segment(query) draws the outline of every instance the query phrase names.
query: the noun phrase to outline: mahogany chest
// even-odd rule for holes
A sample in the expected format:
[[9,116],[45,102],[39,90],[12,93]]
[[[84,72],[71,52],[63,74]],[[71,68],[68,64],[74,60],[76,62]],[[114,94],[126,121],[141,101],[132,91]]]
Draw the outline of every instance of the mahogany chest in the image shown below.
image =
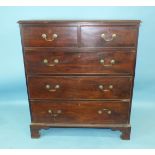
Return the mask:
[[130,139],[130,133],[131,129],[130,122],[130,115],[134,81],[137,47],[139,26],[140,22],[139,20],[133,20],[85,21],[19,21],[21,36],[25,69],[27,87],[31,117],[31,123],[30,127],[31,131],[31,138],[37,138],[40,136],[39,129],[47,129],[51,127],[84,127],[107,128],[114,130],[119,130],[122,132],[121,137],[123,139]]

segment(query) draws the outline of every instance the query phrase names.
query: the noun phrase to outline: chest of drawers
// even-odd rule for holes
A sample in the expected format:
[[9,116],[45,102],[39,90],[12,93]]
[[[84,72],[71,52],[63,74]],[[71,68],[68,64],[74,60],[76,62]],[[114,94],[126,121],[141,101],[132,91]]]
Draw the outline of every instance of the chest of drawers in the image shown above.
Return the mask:
[[140,22],[139,20],[129,20],[127,21],[19,21],[22,43],[25,71],[31,117],[31,124],[30,126],[32,138],[38,138],[40,135],[39,130],[54,127],[84,127],[107,128],[114,130],[121,130],[121,139],[130,139],[130,133],[131,129],[130,122],[130,115],[134,81],[137,47],[139,26]]

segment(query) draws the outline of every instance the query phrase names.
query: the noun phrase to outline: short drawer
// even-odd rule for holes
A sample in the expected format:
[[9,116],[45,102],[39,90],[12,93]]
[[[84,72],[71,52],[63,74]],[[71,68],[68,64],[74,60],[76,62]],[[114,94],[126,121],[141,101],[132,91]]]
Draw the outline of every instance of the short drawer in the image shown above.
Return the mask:
[[131,88],[132,82],[132,77],[116,77],[88,76],[90,77],[84,76],[51,76],[45,77],[29,76],[28,79],[29,94],[31,99],[70,99],[74,100],[79,99],[129,99],[130,97]]
[[24,46],[27,47],[70,47],[77,46],[77,27],[56,27],[48,25],[44,26],[23,26],[22,30],[23,42]]
[[135,58],[135,54],[134,50],[98,50],[90,51],[89,49],[82,52],[79,52],[75,50],[70,51],[68,50],[62,50],[64,51],[59,50],[42,49],[38,50],[31,50],[25,51],[25,55],[26,69],[28,74],[133,74],[134,70]]
[[126,123],[128,122],[129,114],[129,103],[127,102],[116,102],[118,101],[113,102],[93,101],[42,101],[32,101],[30,105],[31,106],[32,116],[32,122],[43,123],[65,123],[69,124],[73,123],[86,124],[91,124],[116,123]]
[[137,41],[137,31],[138,31],[137,27],[125,26],[85,26],[81,27],[81,46],[88,47],[136,47]]

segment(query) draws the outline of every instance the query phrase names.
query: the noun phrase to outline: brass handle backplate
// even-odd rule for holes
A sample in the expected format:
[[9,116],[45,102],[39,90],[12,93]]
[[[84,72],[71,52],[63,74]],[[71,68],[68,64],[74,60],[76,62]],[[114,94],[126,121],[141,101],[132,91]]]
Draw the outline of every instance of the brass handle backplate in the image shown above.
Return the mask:
[[104,59],[100,59],[100,64],[101,64],[106,67],[114,66],[113,65],[117,62],[113,59],[110,60],[110,64],[105,64],[105,60]]
[[52,37],[53,38],[47,38],[47,35],[46,34],[42,34],[41,36],[44,40],[45,38],[45,41],[50,41],[50,42],[55,40],[58,36],[57,34],[53,34]]
[[49,92],[54,92],[61,87],[59,86],[61,85],[56,84],[56,85],[52,87],[50,84],[46,84],[45,87]]
[[53,110],[49,109],[48,111],[49,115],[54,119],[52,120],[55,120],[57,116],[58,117],[62,112],[62,110]]
[[102,35],[101,33],[101,38],[102,38],[107,42],[111,41],[115,38],[116,38],[117,35],[115,34],[110,35],[112,36],[106,35],[103,33]]
[[104,113],[109,114],[107,115],[111,115],[112,111],[110,109],[104,108],[100,110],[98,110],[98,114],[100,114],[100,115]]
[[113,89],[113,85],[111,84],[107,87],[110,89],[104,89],[104,85],[99,85],[98,87],[101,91],[105,92],[110,91]]
[[48,59],[44,59],[43,62],[45,65],[53,67],[51,66],[54,66],[59,63],[59,60],[58,59],[54,59],[53,62],[54,63],[49,63],[49,60]]

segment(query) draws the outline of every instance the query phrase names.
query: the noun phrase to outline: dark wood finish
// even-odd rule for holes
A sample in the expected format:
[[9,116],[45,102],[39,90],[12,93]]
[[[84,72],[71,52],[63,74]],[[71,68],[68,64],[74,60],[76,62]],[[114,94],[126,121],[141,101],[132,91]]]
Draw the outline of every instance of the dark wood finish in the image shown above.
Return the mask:
[[[88,47],[135,47],[137,43],[136,44],[137,38],[137,31],[138,31],[137,27],[125,26],[124,27],[118,26],[98,26],[84,26],[82,27],[81,28],[81,46]],[[112,35],[112,34],[116,34],[116,37],[110,41],[105,41],[101,36],[101,34],[105,34],[106,37],[110,39],[111,39]]]
[[130,26],[128,25],[133,25],[138,27],[141,22],[140,20],[22,20],[18,21],[19,24],[26,25],[41,25],[39,24],[44,25],[50,24],[53,25],[58,25],[62,24],[61,25],[65,24],[70,25],[78,25],[76,24],[83,25],[109,25],[107,26],[112,25],[119,25],[126,26],[124,25]]
[[44,126],[37,125],[33,124],[30,125],[31,138],[39,138],[40,136],[40,131],[39,133],[40,129],[45,129],[46,131],[49,127],[44,125]]
[[113,131],[117,131],[117,130],[121,132],[120,138],[123,140],[129,140],[130,138],[131,126],[128,124],[79,124],[75,123],[77,124],[59,123],[31,123],[30,127],[31,133],[31,137],[34,138],[39,138],[40,136],[40,129],[44,129],[47,130],[48,128],[63,127],[63,128],[72,127],[72,128],[74,127],[79,128],[77,127],[84,128],[82,127],[87,128],[107,128],[105,129],[109,128]]
[[[35,123],[60,123],[77,124],[75,123],[82,124],[105,124],[109,123],[113,124],[118,123],[128,123],[129,102],[118,102],[90,101],[48,101],[42,100],[44,101],[33,101],[31,102],[32,116],[32,122]],[[62,113],[57,113],[60,109]],[[52,114],[47,111],[51,110]],[[109,109],[110,113],[109,115],[108,111]],[[98,112],[102,112],[101,114]],[[56,116],[53,115],[56,114]]]
[[[106,20],[64,21],[50,21],[52,20],[36,21],[19,21],[22,43],[24,61],[26,78],[31,118],[31,122],[30,129],[32,138],[40,138],[40,129],[47,129],[53,127],[84,127],[107,128],[114,130],[119,130],[121,133],[121,138],[126,140],[130,139],[131,126],[130,125],[130,118],[132,99],[135,72],[136,58],[137,53],[138,33],[140,20]],[[47,41],[46,39],[52,39],[52,34],[56,34],[59,36],[52,41]],[[54,66],[47,66],[53,63],[56,58],[57,60]],[[115,60],[114,64],[110,65],[110,60]],[[48,59],[48,63],[43,63],[44,59]],[[103,89],[99,89],[99,84],[103,85]],[[46,38],[42,38],[42,34],[46,34]],[[113,85],[112,89],[109,90],[109,85]],[[99,61],[104,58],[104,64]],[[45,88],[47,84],[51,85],[49,90],[49,86]],[[56,90],[52,87],[58,85]],[[104,32],[104,36],[100,37]]]
[[34,138],[39,138],[40,137],[40,133],[39,132],[40,128],[33,126],[30,125],[31,137]]
[[115,127],[111,129],[114,131],[118,130],[121,131],[121,133],[122,133],[120,137],[122,138],[120,139],[126,140],[130,140],[131,126],[126,127],[125,128],[123,127]]
[[[25,50],[25,54],[27,73],[30,74],[133,74],[134,68],[135,54],[135,50],[131,49],[131,50],[126,49],[122,50],[123,49],[117,50],[108,50],[104,49],[100,50],[96,50],[88,49],[84,51],[79,51],[78,49],[70,50],[68,49],[64,50],[44,49],[32,50]],[[55,58],[56,59],[60,60],[58,64],[54,64],[54,62]],[[46,59],[49,61],[47,64],[43,63],[44,59]],[[99,62],[103,59],[105,60],[104,64],[103,64]],[[115,64],[112,65],[110,61],[115,60]],[[55,66],[48,66],[52,64]]]
[[[23,39],[23,43],[25,47],[60,47],[66,47],[70,46],[72,47],[77,46],[77,27],[62,27],[44,26],[24,26],[22,31]],[[57,34],[58,36],[55,40],[51,41],[46,41],[43,37],[42,39],[42,34],[46,34],[47,35],[47,39],[51,39],[53,34]]]
[[[58,76],[44,77],[34,76],[28,78],[29,86],[29,94],[31,99],[75,99],[73,100],[82,99],[129,99],[130,97],[131,87],[132,81],[132,77],[104,77],[98,76],[100,77],[88,76],[90,77],[85,76],[81,77],[77,76],[73,77],[69,76],[61,77],[63,76]],[[46,85],[50,85],[51,87],[52,88],[48,89],[47,90]],[[60,88],[56,89],[55,88],[56,84],[60,86]],[[98,88],[101,85],[103,85],[103,89]],[[109,87],[111,84],[113,87],[111,90]],[[53,90],[54,91],[49,91],[49,90]]]

